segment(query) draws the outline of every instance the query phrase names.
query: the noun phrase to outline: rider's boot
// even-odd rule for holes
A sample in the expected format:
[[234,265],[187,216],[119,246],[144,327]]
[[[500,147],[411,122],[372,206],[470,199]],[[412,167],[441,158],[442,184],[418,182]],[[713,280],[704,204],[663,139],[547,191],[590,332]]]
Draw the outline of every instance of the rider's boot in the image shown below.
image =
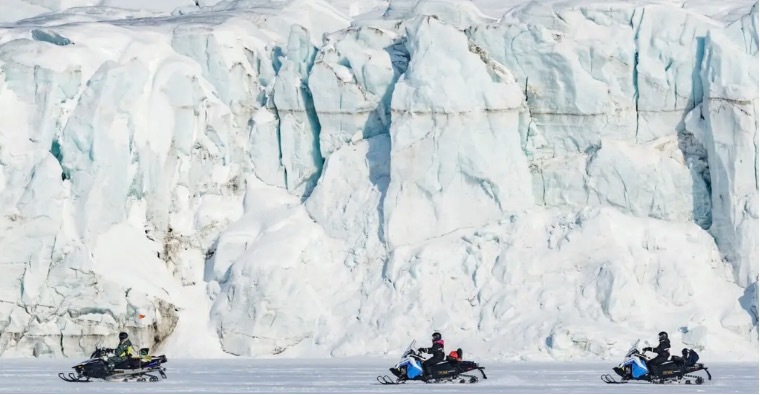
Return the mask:
[[432,373],[430,371],[431,368],[428,366],[424,366],[423,369],[423,373],[422,380],[427,382],[433,379]]

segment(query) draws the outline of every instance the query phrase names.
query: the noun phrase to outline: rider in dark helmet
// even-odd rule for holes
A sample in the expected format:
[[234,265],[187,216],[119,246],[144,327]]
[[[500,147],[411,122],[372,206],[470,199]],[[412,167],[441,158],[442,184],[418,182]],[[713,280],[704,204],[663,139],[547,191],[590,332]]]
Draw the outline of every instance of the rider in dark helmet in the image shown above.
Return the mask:
[[642,349],[643,352],[650,351],[655,353],[658,355],[654,358],[653,358],[647,362],[650,372],[654,367],[667,361],[670,356],[669,350],[671,346],[666,332],[663,331],[658,334],[659,343],[658,346],[654,348],[650,347],[646,347]]
[[418,352],[432,354],[432,357],[424,361],[422,365],[423,369],[424,378],[428,379],[432,378],[432,374],[431,367],[445,359],[444,346],[444,342],[440,333],[435,331],[432,335],[432,346],[429,348],[419,348]]
[[688,349],[688,351],[685,347],[682,351],[682,353],[684,360],[684,366],[688,367],[696,365],[696,364],[699,359],[699,355],[692,349]]
[[680,366],[685,367],[689,367],[694,366],[699,359],[699,355],[692,349],[683,348],[681,352],[682,357],[674,356],[670,359],[674,361]]
[[128,338],[128,334],[125,332],[121,332],[119,335],[119,344],[114,351],[114,356],[108,358],[108,366],[109,370],[113,370],[116,365],[126,360],[131,357],[134,353],[133,348],[131,342]]

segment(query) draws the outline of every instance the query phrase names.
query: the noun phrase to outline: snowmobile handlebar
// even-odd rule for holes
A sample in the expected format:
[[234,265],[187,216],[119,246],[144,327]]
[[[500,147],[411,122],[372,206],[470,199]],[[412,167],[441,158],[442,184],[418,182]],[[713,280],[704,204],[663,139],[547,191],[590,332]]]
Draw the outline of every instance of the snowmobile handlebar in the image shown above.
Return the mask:
[[415,349],[408,349],[410,350],[405,354],[421,360],[425,358],[422,355],[422,353]]
[[96,347],[95,351],[91,354],[90,358],[99,358],[105,356],[103,355],[112,354],[115,352],[115,349],[109,348],[104,348]]

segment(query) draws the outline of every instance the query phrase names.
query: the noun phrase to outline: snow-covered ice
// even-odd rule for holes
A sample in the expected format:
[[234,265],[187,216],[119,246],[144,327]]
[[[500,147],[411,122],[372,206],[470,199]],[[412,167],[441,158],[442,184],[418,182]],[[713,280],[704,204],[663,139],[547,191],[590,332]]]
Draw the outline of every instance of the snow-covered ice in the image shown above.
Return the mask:
[[474,384],[427,384],[413,382],[396,386],[384,386],[377,383],[375,376],[389,374],[388,369],[397,361],[390,359],[360,359],[354,358],[289,360],[237,358],[233,360],[186,359],[170,360],[166,363],[167,379],[156,383],[116,382],[64,383],[56,376],[57,372],[66,371],[78,361],[70,359],[38,360],[0,359],[0,393],[269,393],[540,393],[651,393],[670,394],[693,393],[758,393],[758,364],[708,363],[713,379],[698,387],[694,385],[662,385],[639,383],[611,386],[602,382],[599,377],[602,373],[611,373],[614,363],[578,362],[569,363],[501,362],[479,361],[486,369],[487,379]]
[[750,0],[540,0],[187,0],[0,0],[0,356],[81,357],[126,328],[135,342],[181,358],[237,356],[392,357],[407,337],[422,338],[437,328],[471,352],[489,360],[616,360],[631,338],[653,339],[661,329],[669,332],[675,348],[693,347],[707,360],[758,361],[758,2]]

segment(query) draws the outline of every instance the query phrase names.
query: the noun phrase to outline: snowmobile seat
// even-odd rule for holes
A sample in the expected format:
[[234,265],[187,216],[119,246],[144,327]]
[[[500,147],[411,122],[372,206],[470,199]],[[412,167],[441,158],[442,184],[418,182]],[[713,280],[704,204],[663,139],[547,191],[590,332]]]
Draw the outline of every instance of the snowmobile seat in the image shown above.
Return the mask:
[[128,369],[132,370],[136,369],[140,369],[145,362],[140,358],[136,356],[129,356],[126,360],[118,364],[116,367],[120,369]]
[[671,357],[670,361],[674,363],[677,367],[681,368],[684,367],[684,360],[682,357],[676,356],[671,356]]
[[666,361],[658,365],[656,365],[657,368],[662,370],[663,369],[675,366],[677,365],[675,361],[669,360],[670,361]]

